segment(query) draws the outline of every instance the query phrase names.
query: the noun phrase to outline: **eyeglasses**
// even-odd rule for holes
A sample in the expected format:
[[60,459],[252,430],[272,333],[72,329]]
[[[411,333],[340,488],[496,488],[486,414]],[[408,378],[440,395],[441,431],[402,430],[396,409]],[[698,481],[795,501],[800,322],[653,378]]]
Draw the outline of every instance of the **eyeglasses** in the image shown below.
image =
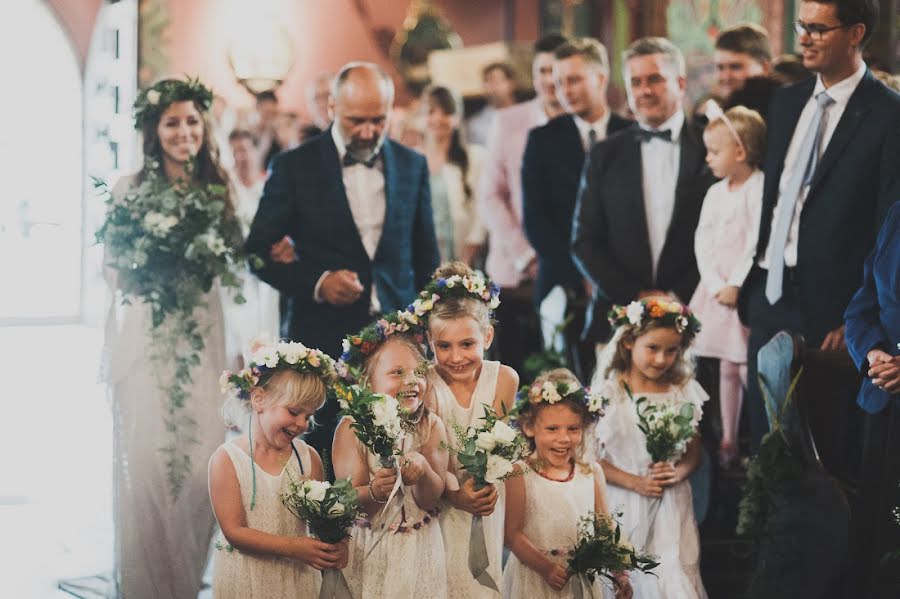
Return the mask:
[[825,34],[831,31],[847,28],[849,25],[839,25],[830,27],[819,24],[806,24],[799,20],[793,22],[794,30],[798,36],[806,33],[812,40],[820,41],[823,39]]

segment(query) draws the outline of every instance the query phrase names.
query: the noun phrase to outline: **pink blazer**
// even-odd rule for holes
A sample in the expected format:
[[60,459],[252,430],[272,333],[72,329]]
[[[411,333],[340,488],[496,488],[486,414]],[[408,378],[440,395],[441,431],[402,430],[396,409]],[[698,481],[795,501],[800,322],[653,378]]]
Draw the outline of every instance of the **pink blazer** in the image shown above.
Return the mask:
[[522,276],[517,266],[526,262],[535,253],[525,235],[522,222],[522,200],[521,165],[528,132],[534,127],[546,122],[541,105],[536,99],[498,111],[495,126],[488,140],[486,156],[477,193],[477,203],[489,237],[489,250],[486,262],[487,273],[499,286],[514,287],[520,284]]

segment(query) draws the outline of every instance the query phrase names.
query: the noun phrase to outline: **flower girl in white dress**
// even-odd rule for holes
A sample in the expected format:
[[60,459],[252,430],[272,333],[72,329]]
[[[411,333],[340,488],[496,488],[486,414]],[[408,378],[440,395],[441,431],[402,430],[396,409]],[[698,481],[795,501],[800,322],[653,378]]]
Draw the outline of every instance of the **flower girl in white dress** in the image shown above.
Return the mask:
[[[693,377],[693,368],[687,351],[700,325],[685,305],[667,298],[650,298],[611,310],[611,322],[618,327],[611,341],[601,354],[592,389],[610,399],[610,404],[596,430],[599,457],[608,482],[609,504],[616,510],[623,510],[622,527],[626,536],[645,551],[658,556],[659,566],[651,573],[636,572],[632,578],[635,599],[706,599],[706,594],[699,572],[699,541],[689,477],[699,464],[701,449],[699,434],[695,433],[673,460],[654,463],[647,448],[646,436],[638,427],[636,401],[645,396],[649,407],[670,407],[677,415],[685,404],[691,405],[693,431],[702,416],[702,405],[709,397]],[[630,398],[624,384],[629,386],[635,399]]]
[[[526,465],[516,465],[524,474],[506,480],[506,506],[505,533],[506,543],[512,552],[504,570],[504,598],[509,599],[570,599],[576,596],[575,583],[567,566],[568,553],[577,538],[577,520],[591,512],[609,514],[604,474],[599,465],[585,458],[586,449],[590,448],[592,429],[603,407],[593,405],[572,373],[564,369],[557,369],[539,376],[522,402],[518,419],[522,430],[532,446],[533,452]],[[631,588],[627,574],[616,574],[615,597],[631,597]],[[594,597],[610,597],[614,592],[596,580],[592,591]],[[567,384],[568,392],[561,396],[557,390],[559,382]]]
[[[434,394],[435,410],[446,426],[451,446],[457,447],[456,437],[452,432],[455,426],[463,429],[482,426],[486,408],[492,408],[499,416],[513,408],[519,379],[514,370],[495,361],[486,361],[482,359],[493,338],[490,302],[477,293],[471,293],[461,284],[452,291],[445,291],[425,315],[429,342],[434,355],[434,365],[428,373],[429,388]],[[454,599],[499,598],[500,593],[474,579],[468,564],[470,535],[473,514],[482,516],[489,564],[486,572],[502,593],[504,491],[502,486],[488,485],[475,492],[473,479],[461,468],[455,454],[451,453],[450,470],[440,519],[447,559],[449,596]],[[478,289],[490,287],[490,283],[476,274],[461,261],[442,265],[435,273],[433,283],[453,277],[471,277]]]
[[437,516],[447,474],[448,452],[440,447],[448,439],[441,420],[426,408],[424,401],[426,387],[425,372],[427,364],[420,344],[413,335],[393,331],[364,345],[365,353],[356,350],[354,357],[359,358],[361,381],[375,392],[394,396],[409,414],[415,430],[403,432],[401,443],[403,454],[399,460],[404,491],[402,508],[394,521],[389,523],[387,533],[380,537],[372,528],[389,498],[397,477],[397,469],[381,467],[379,458],[358,441],[347,416],[338,423],[333,443],[334,474],[338,478],[350,478],[358,493],[360,506],[370,517],[358,521],[352,532],[349,564],[345,572],[354,599],[392,599],[400,597],[425,597],[429,599],[447,599],[447,575],[445,554]]
[[307,478],[324,481],[323,466],[319,454],[298,437],[307,430],[312,415],[324,403],[326,387],[334,378],[333,360],[319,351],[308,349],[298,343],[280,343],[256,348],[251,354],[249,367],[234,375],[226,370],[221,379],[223,390],[229,394],[225,407],[226,419],[234,424],[248,424],[243,435],[220,446],[211,458],[209,466],[209,490],[213,508],[222,532],[214,557],[213,594],[216,599],[310,597],[318,596],[321,583],[320,569],[342,569],[348,561],[348,544],[328,544],[307,536],[306,526],[282,505],[280,495],[287,492],[289,482]]

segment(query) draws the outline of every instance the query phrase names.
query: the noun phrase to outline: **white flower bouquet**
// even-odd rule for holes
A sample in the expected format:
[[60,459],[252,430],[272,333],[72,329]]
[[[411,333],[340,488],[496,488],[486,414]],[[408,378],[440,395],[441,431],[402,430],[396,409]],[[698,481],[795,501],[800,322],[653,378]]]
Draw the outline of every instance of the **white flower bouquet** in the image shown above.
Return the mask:
[[473,477],[475,490],[479,490],[488,484],[498,484],[513,474],[513,464],[522,458],[526,452],[527,442],[520,432],[510,426],[499,417],[493,409],[485,405],[484,425],[479,428],[471,427],[464,429],[454,424],[453,428],[457,443],[455,447],[447,446],[456,457],[462,467]]
[[379,457],[382,466],[387,468],[395,465],[397,455],[401,453],[399,443],[404,427],[403,411],[397,400],[391,396],[374,392],[364,386],[337,383],[334,387],[341,409],[340,416],[350,416],[353,421],[351,426],[360,442]]
[[[331,483],[314,480],[288,481],[288,492],[281,495],[282,504],[294,515],[306,524],[311,535],[326,543],[335,544],[342,542],[350,537],[350,531],[360,512],[357,493],[349,479],[341,479]],[[351,596],[347,582],[342,572],[335,570],[325,570],[323,576],[319,599],[345,598],[349,599]]]

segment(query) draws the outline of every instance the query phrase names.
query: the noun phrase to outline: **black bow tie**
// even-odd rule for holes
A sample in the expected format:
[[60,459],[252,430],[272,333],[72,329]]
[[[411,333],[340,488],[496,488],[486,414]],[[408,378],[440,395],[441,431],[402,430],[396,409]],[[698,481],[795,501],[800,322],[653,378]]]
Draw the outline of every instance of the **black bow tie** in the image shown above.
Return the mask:
[[352,166],[357,164],[361,164],[367,168],[373,168],[375,165],[379,157],[379,153],[375,153],[368,159],[364,161],[358,159],[347,152],[342,159],[342,166],[347,167]]
[[658,138],[668,142],[672,142],[672,133],[670,129],[662,130],[653,130],[641,128],[637,128],[637,138],[643,142],[648,142],[654,138]]

